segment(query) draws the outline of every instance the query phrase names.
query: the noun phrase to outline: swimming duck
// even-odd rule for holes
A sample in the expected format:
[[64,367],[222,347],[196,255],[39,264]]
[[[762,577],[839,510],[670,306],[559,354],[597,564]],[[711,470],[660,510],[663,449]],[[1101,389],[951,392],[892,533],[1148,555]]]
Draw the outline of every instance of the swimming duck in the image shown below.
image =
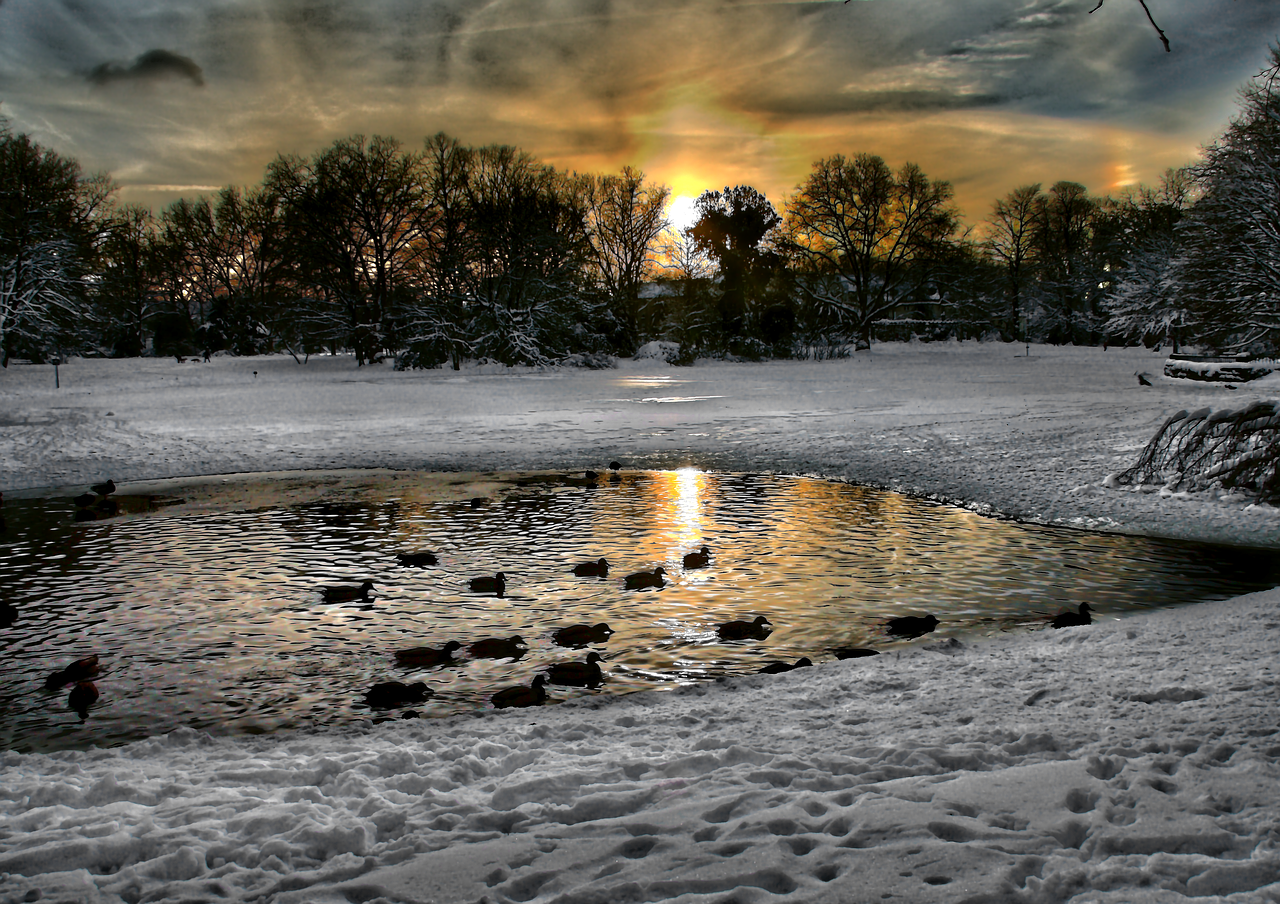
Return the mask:
[[375,683],[365,694],[365,703],[372,708],[383,709],[403,705],[422,702],[433,696],[434,692],[422,682],[407,684],[397,681]]
[[637,590],[649,588],[661,588],[665,586],[663,577],[666,573],[664,567],[658,566],[651,572],[640,572],[629,575],[625,578],[625,588],[629,590]]
[[607,577],[609,566],[607,560],[602,557],[595,562],[589,562],[578,564],[573,568],[573,572],[576,576],[585,577]]
[[117,488],[113,479],[108,479],[106,482],[94,485],[90,487],[93,493],[105,497],[115,492]]
[[427,647],[419,647],[395,652],[394,656],[398,664],[405,667],[420,668],[429,668],[443,665],[453,662],[453,652],[462,648],[462,644],[455,640],[451,640],[438,649]]
[[1086,602],[1080,604],[1077,612],[1064,611],[1051,619],[1050,623],[1053,628],[1059,628],[1092,625],[1092,619],[1090,614],[1092,607]]
[[56,690],[69,683],[84,681],[99,673],[99,656],[95,654],[75,660],[64,668],[49,675],[45,683],[47,689]]
[[87,715],[87,711],[92,704],[97,701],[100,695],[96,686],[92,681],[82,680],[77,682],[68,695],[68,707],[76,711],[83,718]]
[[879,655],[879,651],[866,648],[858,648],[842,647],[840,648],[833,648],[829,651],[835,655],[838,660],[843,660],[861,658]]
[[765,674],[778,674],[805,667],[811,667],[814,663],[807,657],[802,657],[794,663],[789,663],[782,661],[773,661],[758,670],[758,673]]
[[352,602],[358,600],[367,601],[369,592],[374,588],[374,582],[367,580],[358,586],[344,585],[327,586],[322,589],[322,595],[325,602],[331,604]]
[[503,689],[492,695],[492,702],[496,708],[525,707],[540,705],[544,703],[548,697],[545,687],[547,680],[544,675],[539,674],[533,680],[530,686],[516,686]]
[[683,567],[686,569],[692,569],[705,567],[709,564],[711,551],[708,546],[703,545],[699,551],[689,553],[684,555],[683,560]]
[[609,461],[608,467],[610,470],[616,472],[622,467],[621,463],[615,460]]
[[396,554],[397,563],[402,566],[409,567],[421,567],[434,566],[438,564],[438,558],[434,553],[422,551],[415,552],[402,552]]
[[599,687],[604,681],[604,676],[599,664],[604,659],[595,651],[588,654],[585,662],[576,662],[554,663],[548,669],[549,681],[553,684],[580,687]]
[[939,623],[938,619],[930,614],[925,616],[902,616],[889,619],[885,624],[887,632],[891,635],[909,638],[915,638],[934,631]]
[[552,636],[553,642],[560,646],[571,647],[580,647],[592,643],[605,643],[614,631],[605,623],[599,623],[595,625],[577,624],[556,630]]
[[763,616],[758,616],[752,621],[731,621],[717,626],[717,634],[722,640],[765,639],[772,630],[770,622]]
[[522,657],[527,650],[527,645],[520,636],[516,635],[508,639],[488,638],[472,643],[468,648],[469,655],[473,658],[481,658],[492,659],[509,658],[516,660]]
[[505,591],[505,574],[500,572],[493,577],[482,577],[471,579],[469,585],[471,592],[478,593],[492,594],[503,598]]

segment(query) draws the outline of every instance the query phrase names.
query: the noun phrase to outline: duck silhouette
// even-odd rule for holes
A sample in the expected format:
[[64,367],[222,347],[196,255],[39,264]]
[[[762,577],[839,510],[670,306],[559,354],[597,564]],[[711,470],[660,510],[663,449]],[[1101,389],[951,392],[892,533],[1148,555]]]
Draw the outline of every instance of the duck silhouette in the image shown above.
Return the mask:
[[833,648],[829,651],[834,654],[838,660],[843,660],[861,658],[879,655],[879,651],[866,648],[862,648],[840,647],[841,648]]
[[799,668],[810,667],[814,664],[808,657],[801,657],[794,663],[790,663],[783,661],[773,661],[758,670],[758,673],[765,674],[778,674],[788,672]]
[[500,597],[504,597],[506,580],[504,573],[499,572],[494,577],[481,577],[470,579],[469,586],[472,593],[492,594]]
[[555,644],[567,647],[580,647],[592,643],[605,643],[614,631],[605,623],[599,623],[595,625],[577,624],[558,629],[552,634],[552,639]]
[[1080,604],[1077,612],[1065,611],[1051,618],[1050,623],[1053,628],[1060,628],[1092,625],[1091,613],[1092,607],[1085,602]]
[[604,681],[604,676],[599,664],[603,659],[599,653],[592,651],[586,658],[586,662],[573,662],[553,663],[548,670],[549,681],[553,684],[580,687],[599,687]]
[[73,501],[78,508],[87,508],[93,505],[97,501],[99,497],[92,493],[84,493],[74,497]]
[[409,567],[421,567],[434,566],[438,564],[438,558],[433,552],[417,551],[415,552],[401,552],[396,554],[397,563],[402,566]]
[[438,649],[429,647],[419,647],[395,652],[394,656],[398,664],[402,666],[416,668],[429,668],[444,665],[453,662],[453,653],[462,648],[462,644],[455,640],[451,640]]
[[422,702],[433,696],[434,692],[423,682],[408,684],[397,681],[375,683],[364,695],[365,703],[372,708],[381,709]]
[[541,705],[549,698],[545,686],[547,682],[546,676],[539,674],[533,680],[530,686],[516,686],[503,689],[493,694],[491,698],[493,705],[497,708],[526,707]]
[[91,491],[96,494],[103,497],[108,496],[115,492],[117,488],[114,480],[110,478],[103,483],[96,484],[90,487]]
[[709,565],[711,552],[708,546],[703,545],[699,551],[689,553],[684,555],[683,560],[683,567],[686,569],[692,569],[705,567]]
[[640,572],[629,575],[625,578],[625,588],[629,590],[639,590],[649,588],[661,588],[665,586],[663,577],[666,573],[664,567],[658,566],[650,572]]
[[483,659],[494,659],[509,658],[518,661],[527,651],[527,645],[521,636],[517,635],[508,639],[486,638],[472,643],[468,648],[468,653],[472,658]]
[[616,472],[616,471],[620,470],[622,466],[621,463],[615,460],[611,460],[608,465],[609,470]]
[[349,603],[357,600],[368,601],[369,592],[374,588],[374,582],[366,580],[358,586],[346,585],[339,585],[327,586],[322,589],[322,595],[324,602],[332,604]]
[[609,564],[606,559],[602,557],[595,562],[587,562],[576,565],[573,569],[573,574],[582,577],[607,577],[609,568]]
[[721,640],[764,639],[772,632],[771,623],[762,615],[757,617],[752,621],[732,621],[721,624],[717,627],[717,634]]
[[50,674],[47,678],[45,684],[47,689],[56,690],[69,683],[85,681],[99,673],[99,656],[95,654],[75,660],[62,669]]
[[890,635],[908,638],[915,638],[934,631],[939,623],[938,619],[930,614],[923,616],[901,616],[889,619],[885,624],[886,630]]
[[87,716],[87,712],[91,705],[99,699],[100,693],[93,681],[82,680],[77,682],[68,695],[68,707],[78,713],[82,719]]

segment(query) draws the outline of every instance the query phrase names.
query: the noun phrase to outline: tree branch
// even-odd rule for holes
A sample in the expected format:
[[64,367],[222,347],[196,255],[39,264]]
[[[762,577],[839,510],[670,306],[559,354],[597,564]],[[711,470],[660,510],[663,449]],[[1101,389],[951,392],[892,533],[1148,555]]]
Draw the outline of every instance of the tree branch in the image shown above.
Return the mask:
[[[1151,24],[1156,31],[1166,51],[1171,52],[1170,42],[1166,34],[1158,25],[1154,19],[1147,5],[1146,0],[1138,0]],[[1097,5],[1089,11],[1091,15],[1103,6],[1105,0],[1098,0]]]

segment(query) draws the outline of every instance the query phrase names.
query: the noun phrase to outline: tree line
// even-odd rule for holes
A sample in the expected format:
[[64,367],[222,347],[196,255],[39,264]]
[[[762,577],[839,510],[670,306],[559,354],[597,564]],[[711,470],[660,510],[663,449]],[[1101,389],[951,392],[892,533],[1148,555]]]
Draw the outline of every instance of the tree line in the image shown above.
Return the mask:
[[361,364],[394,355],[399,367],[459,366],[468,359],[517,364],[603,364],[656,338],[680,344],[680,356],[819,357],[846,353],[884,339],[954,336],[1067,343],[1195,344],[1207,351],[1275,353],[1280,340],[1280,100],[1274,94],[1280,51],[1272,49],[1271,64],[1242,91],[1238,116],[1195,165],[1166,173],[1160,185],[1100,198],[1075,182],[1019,186],[997,201],[979,228],[962,229],[951,186],[908,162],[896,169],[870,153],[816,160],[806,180],[777,207],[750,185],[702,193],[693,226],[677,231],[664,218],[671,191],[629,166],[612,175],[566,173],[510,146],[469,147],[441,133],[412,149],[383,136],[344,138],[309,157],[279,156],[257,184],[175,202],[160,212],[116,202],[114,183],[20,134],[0,130],[0,354],[35,360],[70,354],[290,353],[300,360],[323,351],[350,350]]

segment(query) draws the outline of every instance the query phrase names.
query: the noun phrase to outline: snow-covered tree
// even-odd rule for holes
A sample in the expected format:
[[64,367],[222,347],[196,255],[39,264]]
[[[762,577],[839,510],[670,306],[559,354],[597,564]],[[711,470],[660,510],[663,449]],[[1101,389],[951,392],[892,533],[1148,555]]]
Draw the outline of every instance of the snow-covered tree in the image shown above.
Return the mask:
[[1240,112],[1220,138],[1205,150],[1202,161],[1190,169],[1202,195],[1180,228],[1182,251],[1173,272],[1177,289],[1185,296],[1193,329],[1210,345],[1223,351],[1253,350],[1274,354],[1280,351],[1280,46],[1270,50],[1270,64],[1241,91]]

